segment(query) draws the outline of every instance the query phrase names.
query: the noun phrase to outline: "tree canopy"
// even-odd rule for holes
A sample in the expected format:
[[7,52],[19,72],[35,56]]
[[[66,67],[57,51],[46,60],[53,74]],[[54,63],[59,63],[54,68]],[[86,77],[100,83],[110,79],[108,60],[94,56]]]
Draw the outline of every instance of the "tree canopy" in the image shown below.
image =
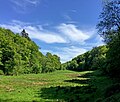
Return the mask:
[[107,49],[105,45],[104,46],[94,47],[92,50],[85,53],[74,58],[70,61],[69,61],[61,65],[67,68],[66,69],[79,71],[88,70],[94,70],[98,69],[102,70],[105,66],[103,65],[105,65],[106,57],[106,53],[108,49]]
[[98,33],[103,37],[105,42],[107,43],[108,51],[106,56],[107,60],[106,63],[106,67],[104,71],[108,73],[111,77],[120,77],[120,73],[119,75],[120,69],[120,59],[119,61],[120,55],[120,1],[118,0],[112,0],[114,1],[109,1],[104,5],[102,13],[100,15],[100,21],[97,26],[98,30]]
[[0,28],[0,70],[6,75],[16,75],[21,74],[36,73],[47,72],[51,72],[60,69],[60,64],[61,66],[60,59],[57,55],[54,55],[50,54],[50,53],[45,56],[40,52],[39,48],[29,37],[28,33],[24,30],[20,33],[22,34],[15,34],[11,31],[8,29]]
[[[113,37],[116,36],[114,32],[118,31],[120,28],[120,1],[118,0],[112,0],[114,1],[109,1],[105,3],[104,3],[102,12],[101,13],[99,17],[100,20],[98,24],[97,25],[98,33],[104,38],[105,42],[110,42]],[[111,33],[112,32],[114,33]]]

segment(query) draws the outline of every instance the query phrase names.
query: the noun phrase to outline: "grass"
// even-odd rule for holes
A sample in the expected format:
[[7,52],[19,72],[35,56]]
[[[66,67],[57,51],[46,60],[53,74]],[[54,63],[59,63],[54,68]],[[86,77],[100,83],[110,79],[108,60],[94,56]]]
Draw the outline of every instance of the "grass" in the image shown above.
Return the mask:
[[[40,97],[40,93],[43,93],[40,91],[44,88],[47,88],[59,86],[77,86],[84,86],[88,84],[71,83],[64,80],[72,80],[74,78],[78,78],[79,75],[82,75],[89,72],[90,71],[82,72],[76,72],[65,70],[63,71],[57,71],[52,73],[40,74],[31,74],[16,76],[0,76],[0,100],[5,102],[8,101],[8,102],[12,101],[16,101],[20,102],[25,101],[38,101],[43,102],[48,101],[52,101],[52,99],[45,99],[42,97]],[[86,78],[80,78],[78,79],[85,80],[86,80]],[[39,91],[39,95],[38,93]]]
[[16,76],[0,76],[0,102],[44,102],[114,102],[114,98],[113,101],[106,101],[109,100],[110,100],[112,96],[119,98],[118,101],[120,99],[120,95],[118,94],[116,94],[107,98],[107,100],[106,99],[105,95],[105,91],[108,87],[114,83],[112,80],[102,75],[101,75],[99,71],[87,71],[79,72],[65,70],[59,71],[43,74],[32,74]]

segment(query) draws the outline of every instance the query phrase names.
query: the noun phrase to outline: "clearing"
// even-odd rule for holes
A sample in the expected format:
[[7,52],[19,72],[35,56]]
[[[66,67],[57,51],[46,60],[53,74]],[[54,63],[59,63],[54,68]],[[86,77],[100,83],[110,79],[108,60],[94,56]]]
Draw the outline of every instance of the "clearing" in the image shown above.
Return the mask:
[[[92,73],[96,73],[92,71],[74,72],[76,71],[62,70],[60,71],[56,71],[51,73],[39,74],[30,74],[15,76],[0,76],[0,102],[14,102],[12,101],[19,102],[67,102],[65,101],[70,102],[92,102],[102,94],[102,92],[100,91],[104,90],[103,86],[106,86],[111,83],[107,78],[106,80],[108,81],[104,81],[105,77],[99,76],[94,76],[97,75]],[[96,94],[95,98],[89,98],[93,96],[95,92]],[[99,89],[96,90],[97,87],[93,87],[98,85]],[[96,85],[91,85],[94,84]]]

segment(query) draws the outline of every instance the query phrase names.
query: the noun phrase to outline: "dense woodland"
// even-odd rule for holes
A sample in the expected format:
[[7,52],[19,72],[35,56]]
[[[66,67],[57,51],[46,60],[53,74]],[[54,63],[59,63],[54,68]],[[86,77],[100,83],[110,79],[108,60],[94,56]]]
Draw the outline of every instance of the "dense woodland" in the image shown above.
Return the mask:
[[102,45],[104,46],[95,47],[90,51],[87,52],[74,58],[70,61],[66,63],[63,64],[62,67],[67,69],[70,70],[80,71],[95,70],[100,69],[100,70],[104,68],[105,68],[106,54],[108,50],[107,46],[106,45]]
[[51,53],[47,53],[45,57],[40,51],[39,47],[30,39],[28,34],[27,34],[24,29],[20,34],[14,34],[11,30],[2,28],[0,28],[0,74],[11,75],[25,74],[34,73],[42,73],[51,72],[60,69],[61,64],[60,62],[60,58],[56,55],[52,55]]

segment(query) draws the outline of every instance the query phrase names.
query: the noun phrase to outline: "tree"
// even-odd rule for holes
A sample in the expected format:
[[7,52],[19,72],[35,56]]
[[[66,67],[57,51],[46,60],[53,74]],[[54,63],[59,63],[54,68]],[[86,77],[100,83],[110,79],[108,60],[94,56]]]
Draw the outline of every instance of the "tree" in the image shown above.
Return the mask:
[[78,66],[78,65],[76,60],[72,60],[70,63],[70,68],[68,69],[73,70],[77,70]]
[[60,59],[57,55],[52,55],[51,53],[47,53],[47,55],[45,56],[41,53],[38,46],[33,41],[29,39],[28,34],[24,29],[22,32],[20,37],[20,34],[15,34],[11,31],[8,29],[0,28],[0,69],[2,73],[3,71],[5,75],[16,75],[23,74],[36,73],[47,72],[51,72],[55,70],[59,70],[61,66]]
[[106,60],[106,54],[108,49],[107,49],[105,45],[97,47],[94,47],[91,51],[91,55],[90,53],[91,57],[91,61],[90,66],[91,64],[91,69],[95,70],[96,69],[100,69],[100,71],[103,67]]
[[[109,1],[105,3],[104,4],[102,12],[99,17],[100,17],[100,20],[98,24],[97,25],[98,33],[104,38],[105,42],[108,42],[106,43],[110,42],[112,37],[115,36],[116,36],[114,32],[118,31],[120,28],[120,1],[118,0],[112,0],[114,1]],[[112,32],[114,33],[111,33]]]
[[97,69],[104,70],[106,63],[105,65],[106,59],[106,52],[108,51],[108,47],[107,49],[106,45],[102,45],[104,46],[95,47],[90,51],[88,51],[85,53],[74,58],[70,61],[62,64],[62,68],[64,68],[70,70],[82,71],[85,70],[95,70]]
[[53,65],[54,63],[54,67],[56,70],[60,70],[61,68],[60,56],[59,58],[57,55],[53,55],[53,63],[54,61]]
[[[1,66],[3,65],[1,61],[2,59],[2,51],[0,49],[0,65]],[[2,68],[0,67],[0,69]]]
[[98,33],[103,37],[105,42],[106,42],[108,47],[108,51],[106,57],[107,57],[107,61],[106,63],[107,65],[105,71],[112,77],[120,77],[120,59],[119,61],[120,55],[120,1],[118,0],[113,0],[108,2],[104,5],[103,10],[100,16],[100,20],[101,19],[97,26],[98,29]]
[[60,70],[61,69],[61,65],[60,58],[56,55],[52,55],[52,54],[48,52],[46,55],[46,59],[45,57],[44,59],[43,63],[44,62],[43,66],[43,70],[41,71],[46,72],[52,72],[56,70]]
[[114,37],[114,38],[110,43],[109,41],[108,47],[109,45],[109,49],[107,53],[107,62],[108,66],[106,68],[106,72],[112,77],[120,77],[120,35],[120,30],[117,32],[115,33],[119,33],[115,35],[119,35],[119,36]]
[[30,39],[28,35],[28,32],[27,34],[24,28],[23,31],[21,33],[22,37],[24,37],[28,39],[29,41]]

